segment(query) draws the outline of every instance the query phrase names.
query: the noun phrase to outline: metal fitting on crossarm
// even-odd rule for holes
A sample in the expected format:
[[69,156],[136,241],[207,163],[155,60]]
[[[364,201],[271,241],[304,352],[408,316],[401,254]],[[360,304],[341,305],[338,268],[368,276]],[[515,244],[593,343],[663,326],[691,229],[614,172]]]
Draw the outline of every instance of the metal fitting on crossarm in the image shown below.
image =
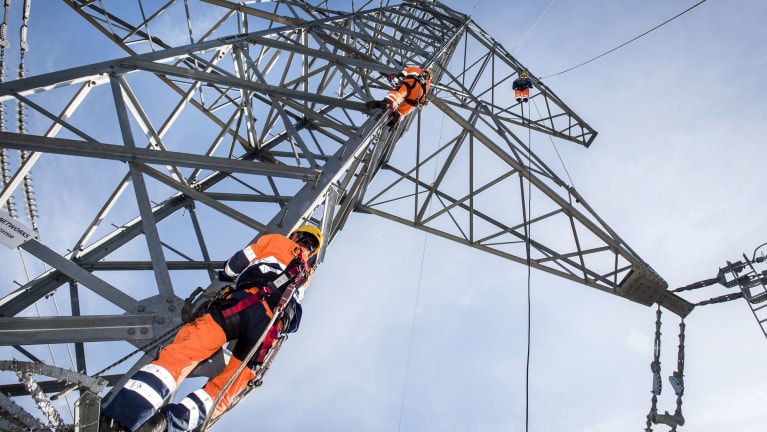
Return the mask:
[[658,424],[663,424],[674,427],[677,426],[683,426],[685,422],[684,418],[681,413],[676,413],[672,415],[666,411],[665,414],[653,414],[651,419],[653,423]]

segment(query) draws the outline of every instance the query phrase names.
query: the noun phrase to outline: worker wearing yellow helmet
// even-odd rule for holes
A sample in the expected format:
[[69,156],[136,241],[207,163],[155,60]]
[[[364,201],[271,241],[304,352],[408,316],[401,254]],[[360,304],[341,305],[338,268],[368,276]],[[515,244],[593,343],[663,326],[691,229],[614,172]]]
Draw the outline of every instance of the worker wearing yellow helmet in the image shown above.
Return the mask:
[[318,253],[323,241],[323,236],[320,230],[316,227],[310,225],[306,225],[297,229],[290,234],[289,238],[299,244],[306,248],[310,257]]
[[[173,342],[161,350],[157,359],[139,370],[103,409],[99,432],[112,431],[140,432],[166,429],[170,432],[190,431],[203,425],[208,417],[215,418],[227,410],[232,402],[255,377],[255,370],[282,333],[297,331],[302,312],[300,303],[313,271],[307,263],[309,258],[318,252],[323,242],[323,235],[317,227],[306,225],[296,229],[287,236],[279,234],[266,234],[259,237],[256,242],[235,253],[226,263],[219,277],[234,282],[236,287],[212,304],[202,316],[181,327]],[[211,356],[229,341],[236,341],[229,362],[221,373],[208,381],[204,387],[189,394],[177,403],[164,404],[167,399],[175,393],[179,385],[198,364]],[[271,327],[272,318],[277,311],[282,313]],[[281,299],[285,292],[292,292],[287,302]],[[239,370],[239,374],[227,389],[226,385]]]
[[391,74],[388,76],[389,80],[396,88],[388,92],[386,99],[379,101],[371,101],[366,103],[368,109],[373,109],[378,108],[390,110],[394,110],[390,120],[387,124],[391,127],[395,126],[414,110],[423,106],[427,103],[426,95],[428,94],[433,76],[432,70],[428,69],[424,70],[416,66],[411,66],[406,68],[398,74]]
[[515,92],[515,98],[517,102],[528,102],[530,89],[533,87],[532,82],[528,75],[527,71],[522,71],[517,79],[514,80],[512,87]]

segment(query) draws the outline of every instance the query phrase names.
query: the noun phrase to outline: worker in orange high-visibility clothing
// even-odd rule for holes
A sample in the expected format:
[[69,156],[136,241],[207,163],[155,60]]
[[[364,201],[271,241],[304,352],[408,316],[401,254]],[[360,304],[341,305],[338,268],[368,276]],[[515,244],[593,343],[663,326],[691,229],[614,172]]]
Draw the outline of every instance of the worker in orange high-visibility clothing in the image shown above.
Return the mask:
[[392,74],[388,76],[391,83],[396,85],[396,89],[389,91],[385,99],[380,101],[371,101],[366,103],[367,109],[373,109],[378,108],[395,110],[388,124],[391,128],[400,122],[410,113],[415,109],[424,106],[427,102],[426,96],[430,89],[431,82],[433,75],[430,69],[423,70],[418,67],[412,66],[406,68],[398,74]]
[[528,102],[530,89],[533,87],[532,81],[529,77],[527,72],[523,71],[518,78],[514,80],[512,84],[512,88],[515,92],[515,98],[517,102]]
[[[207,313],[181,328],[172,343],[160,351],[158,358],[135,373],[103,410],[100,425],[100,432],[107,430],[133,432],[164,430],[171,432],[189,431],[201,426],[208,416],[216,417],[228,408],[232,399],[242,391],[255,376],[254,369],[278,336],[277,328],[266,329],[272,318],[272,311],[279,301],[286,285],[284,275],[298,287],[276,327],[287,332],[296,331],[301,313],[300,302],[311,277],[308,259],[318,252],[323,240],[322,232],[315,227],[306,225],[297,229],[287,237],[279,234],[263,235],[253,244],[236,253],[228,260],[222,273],[236,281],[236,287],[232,293],[210,307]],[[224,343],[237,340],[230,359],[223,372],[208,381],[203,388],[191,393],[179,402],[163,406],[167,398],[174,393],[180,383],[197,365],[220,349]],[[266,334],[258,355],[253,357],[221,398],[216,408],[212,406],[225,386],[264,334]]]

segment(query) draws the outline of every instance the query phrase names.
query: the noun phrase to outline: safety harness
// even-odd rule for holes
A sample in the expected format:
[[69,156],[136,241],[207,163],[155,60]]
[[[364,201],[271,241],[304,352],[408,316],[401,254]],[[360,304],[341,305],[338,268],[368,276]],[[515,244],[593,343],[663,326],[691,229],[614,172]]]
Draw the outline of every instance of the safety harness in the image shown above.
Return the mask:
[[[405,98],[404,101],[414,106],[420,106],[423,102],[427,93],[426,82],[424,79],[419,76],[411,76],[413,75],[404,77],[401,81],[401,84],[406,86],[408,89],[408,95],[410,95],[413,90],[416,86],[416,84],[420,84],[421,88],[421,94],[422,96],[416,99]],[[413,80],[413,82],[409,82],[409,78]]]
[[[305,261],[299,258],[295,258],[286,267],[284,271],[273,280],[267,283],[263,287],[259,287],[258,291],[240,300],[233,305],[221,309],[221,313],[224,318],[228,318],[257,303],[261,303],[274,294],[278,294],[281,296],[289,285],[294,285],[299,288],[306,281],[308,273],[308,266]],[[254,288],[257,286],[238,286],[237,290],[245,290],[249,288]],[[268,307],[268,314],[271,315],[271,310],[273,306],[267,303],[264,307]]]
[[[236,378],[239,377],[242,370],[250,364],[250,361],[257,352],[264,347],[261,347],[268,333],[273,327],[278,319],[282,317],[286,307],[291,301],[296,290],[305,282],[309,272],[307,263],[297,257],[287,266],[284,272],[273,281],[267,284],[261,290],[269,289],[273,293],[280,293],[274,308],[274,312],[271,317],[269,322],[258,340],[253,346],[248,354],[243,358],[241,363],[225,384],[212,404],[210,411],[215,412],[222,398],[226,393]],[[195,430],[206,431],[214,416],[207,416],[201,427]],[[253,295],[226,309],[236,308],[240,302],[245,301]],[[252,300],[248,302],[251,305],[257,302]],[[294,300],[292,303],[297,304]]]

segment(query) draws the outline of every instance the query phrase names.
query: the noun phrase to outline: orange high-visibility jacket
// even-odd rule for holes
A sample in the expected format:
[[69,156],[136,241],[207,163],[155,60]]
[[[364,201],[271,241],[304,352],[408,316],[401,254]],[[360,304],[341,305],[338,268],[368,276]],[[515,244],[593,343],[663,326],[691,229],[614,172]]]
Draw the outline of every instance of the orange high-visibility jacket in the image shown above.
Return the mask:
[[[264,273],[276,272],[277,273],[281,272],[294,258],[299,257],[305,261],[309,260],[307,251],[288,238],[280,234],[267,234],[260,237],[255,243],[248,246],[231,257],[227,262],[225,269],[226,274],[234,279],[247,268],[254,265],[258,265],[260,270]],[[298,291],[297,296],[299,300],[303,297],[303,293],[308,285],[308,280]]]

